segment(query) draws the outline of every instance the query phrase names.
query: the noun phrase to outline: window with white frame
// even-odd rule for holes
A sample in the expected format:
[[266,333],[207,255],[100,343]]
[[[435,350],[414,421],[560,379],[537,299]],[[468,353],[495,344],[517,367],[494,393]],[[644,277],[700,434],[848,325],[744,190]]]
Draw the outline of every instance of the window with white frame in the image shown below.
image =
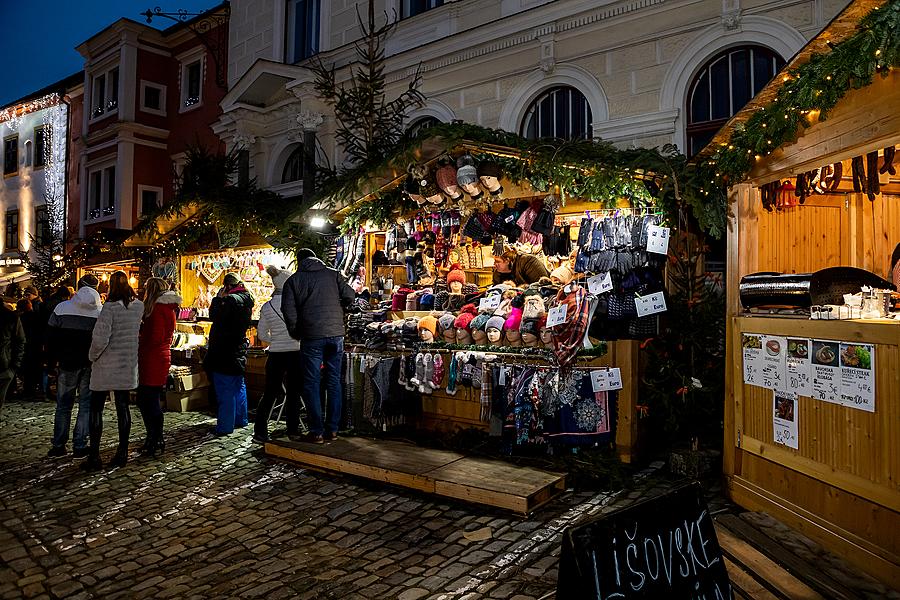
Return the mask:
[[3,172],[4,176],[12,176],[18,173],[19,160],[18,151],[18,134],[4,139],[4,153]]
[[89,174],[88,200],[86,220],[95,220],[114,215],[116,206],[116,169],[115,164],[93,170]]
[[19,213],[17,209],[6,211],[5,220],[5,250],[10,251],[19,250]]
[[32,164],[35,168],[39,168],[45,166],[48,152],[50,151],[50,136],[51,132],[50,125],[43,125],[35,127],[34,132],[33,155]]
[[288,63],[293,64],[315,55],[319,52],[320,24],[321,17],[320,0],[287,0],[286,38],[287,42],[286,54]]
[[99,72],[92,77],[91,94],[91,119],[98,118],[116,112],[118,107],[119,67],[114,67],[106,71]]
[[558,86],[547,90],[533,100],[525,114],[520,131],[521,135],[529,139],[556,138],[568,140],[579,139],[588,139],[592,137],[592,116],[590,107],[584,95],[578,90],[570,86]]
[[411,17],[441,6],[444,4],[444,0],[401,0],[401,18]]
[[202,101],[203,63],[203,56],[187,60],[182,63],[181,84],[181,102],[182,110],[191,108],[200,105]]
[[161,116],[166,116],[166,86],[161,84],[142,80],[140,84],[140,110],[149,113]]
[[153,213],[162,206],[163,191],[161,187],[142,185],[137,186],[139,205],[139,216],[149,215]]

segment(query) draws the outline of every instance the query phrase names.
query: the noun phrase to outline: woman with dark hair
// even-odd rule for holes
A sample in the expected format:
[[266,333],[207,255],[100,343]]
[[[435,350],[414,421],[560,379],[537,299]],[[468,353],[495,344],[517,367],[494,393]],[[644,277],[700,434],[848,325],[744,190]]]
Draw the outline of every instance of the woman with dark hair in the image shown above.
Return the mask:
[[162,401],[164,397],[164,390],[171,363],[171,348],[176,322],[176,314],[182,299],[178,294],[168,289],[169,285],[164,279],[153,277],[145,282],[143,321],[140,329],[139,344],[139,384],[137,390],[137,402],[147,433],[142,452],[145,456],[153,457],[164,450]]
[[88,459],[82,467],[87,470],[99,470],[102,466],[99,453],[100,441],[102,433],[102,415],[105,403],[110,393],[114,395],[118,424],[119,446],[110,466],[125,466],[127,459],[131,419],[129,404],[130,392],[138,387],[138,360],[139,332],[144,311],[144,304],[136,298],[136,294],[129,284],[127,274],[118,270],[110,278],[109,294],[94,327],[89,357],[92,362],[90,385],[91,393],[90,448]]
[[17,311],[26,337],[25,352],[20,374],[22,381],[22,388],[21,395],[23,399],[28,400],[42,399],[41,379],[43,364],[42,356],[44,328],[40,322],[41,316],[35,309],[30,299],[23,298],[17,301]]

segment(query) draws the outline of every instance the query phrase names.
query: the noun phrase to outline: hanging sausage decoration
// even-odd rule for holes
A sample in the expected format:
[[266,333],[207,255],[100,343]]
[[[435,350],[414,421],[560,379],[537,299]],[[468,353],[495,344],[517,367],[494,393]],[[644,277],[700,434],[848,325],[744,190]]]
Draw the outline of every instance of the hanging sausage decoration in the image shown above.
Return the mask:
[[866,193],[866,175],[862,156],[857,156],[852,159],[851,164],[852,170],[853,190],[857,193]]
[[888,173],[891,175],[896,175],[896,169],[893,164],[895,153],[895,146],[890,146],[883,149],[884,161],[879,171],[880,174]]
[[878,169],[878,151],[876,150],[867,154],[866,158],[867,182],[867,196],[870,201],[874,201],[876,195],[880,194],[880,185]]

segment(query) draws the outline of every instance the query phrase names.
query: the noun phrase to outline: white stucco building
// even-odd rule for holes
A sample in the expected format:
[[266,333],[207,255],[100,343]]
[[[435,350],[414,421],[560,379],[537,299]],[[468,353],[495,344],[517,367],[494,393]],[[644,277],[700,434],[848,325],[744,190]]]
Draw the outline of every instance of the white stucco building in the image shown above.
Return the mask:
[[[401,22],[387,43],[387,76],[391,97],[401,92],[415,69],[421,66],[426,105],[407,117],[411,126],[435,119],[445,122],[455,119],[532,136],[599,137],[622,146],[660,146],[672,142],[689,154],[703,146],[716,130],[766,83],[779,68],[847,4],[841,0],[376,0],[376,12],[400,15]],[[302,193],[297,166],[304,126],[317,127],[319,140],[333,164],[341,160],[333,140],[333,120],[312,89],[309,56],[316,55],[326,64],[346,64],[353,56],[353,41],[358,38],[357,13],[366,14],[366,0],[232,0],[229,58],[229,91],[222,103],[223,114],[215,129],[230,147],[239,142],[249,149],[251,169],[262,185],[290,197]],[[315,113],[325,116],[319,126]]]

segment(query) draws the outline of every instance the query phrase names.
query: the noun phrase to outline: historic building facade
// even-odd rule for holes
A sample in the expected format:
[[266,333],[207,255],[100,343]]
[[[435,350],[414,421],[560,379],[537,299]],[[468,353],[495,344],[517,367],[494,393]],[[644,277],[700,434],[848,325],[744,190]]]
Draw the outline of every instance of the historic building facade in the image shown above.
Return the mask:
[[79,196],[69,195],[73,206],[69,212],[70,230],[76,237],[85,238],[100,227],[130,231],[142,216],[172,197],[175,169],[182,162],[187,145],[198,143],[217,150],[221,143],[209,127],[221,113],[220,102],[226,93],[227,44],[228,34],[227,4],[222,4],[195,18],[161,30],[124,18],[119,20],[84,42],[76,48],[84,56],[83,93],[80,99],[80,144],[75,166],[70,175],[78,183],[71,186]]
[[[427,126],[429,122],[459,120],[530,136],[599,137],[622,146],[661,146],[672,142],[688,154],[700,149],[716,130],[764,85],[782,65],[847,4],[845,0],[551,0],[376,0],[377,15],[397,14],[402,20],[387,43],[389,95],[401,93],[414,71],[421,67],[426,105],[408,116],[409,126]],[[367,1],[328,2],[324,0],[233,0],[229,52],[229,92],[222,102],[223,114],[215,129],[230,146],[240,144],[249,150],[252,173],[263,185],[290,197],[303,192],[297,167],[305,128],[314,129],[331,164],[341,161],[333,140],[333,120],[313,92],[309,61],[320,59],[327,65],[346,65],[353,57],[353,41],[358,38],[357,11],[365,16]]]

